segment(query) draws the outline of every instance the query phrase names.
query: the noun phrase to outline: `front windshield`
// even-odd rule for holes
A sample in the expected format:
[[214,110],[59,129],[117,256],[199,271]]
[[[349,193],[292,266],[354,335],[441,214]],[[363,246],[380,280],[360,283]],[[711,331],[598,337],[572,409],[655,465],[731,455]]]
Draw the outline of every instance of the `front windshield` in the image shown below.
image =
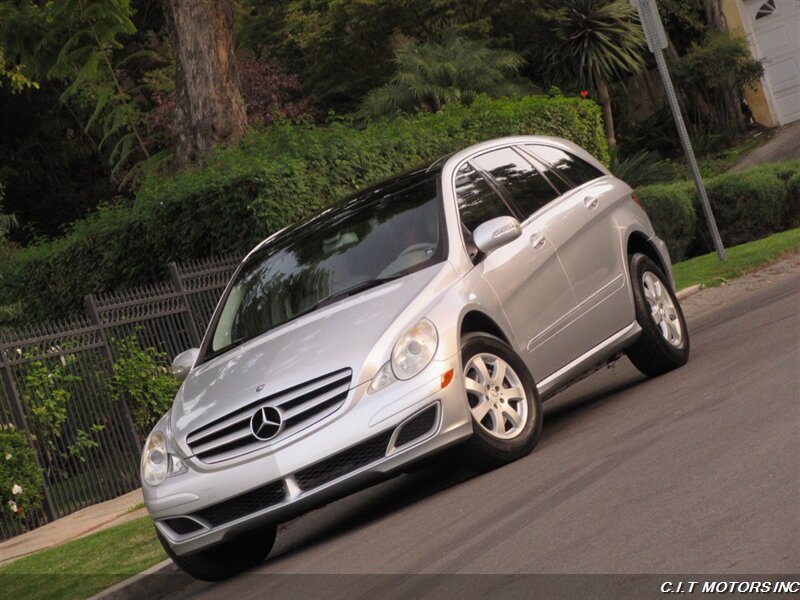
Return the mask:
[[225,300],[206,354],[216,355],[247,340],[266,332],[351,290],[359,290],[426,267],[440,260],[443,254],[440,227],[440,202],[437,183],[441,171],[422,168],[392,179],[360,193],[285,231],[250,256],[239,272]]

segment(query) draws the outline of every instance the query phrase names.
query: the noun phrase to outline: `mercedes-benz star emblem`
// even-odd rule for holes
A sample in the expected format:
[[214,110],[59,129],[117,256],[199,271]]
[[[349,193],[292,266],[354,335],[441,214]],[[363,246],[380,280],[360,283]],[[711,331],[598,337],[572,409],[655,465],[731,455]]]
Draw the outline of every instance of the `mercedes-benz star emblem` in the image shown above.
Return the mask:
[[261,441],[266,441],[275,437],[280,431],[282,427],[282,418],[280,412],[273,407],[268,406],[258,409],[251,418],[250,425],[254,436]]

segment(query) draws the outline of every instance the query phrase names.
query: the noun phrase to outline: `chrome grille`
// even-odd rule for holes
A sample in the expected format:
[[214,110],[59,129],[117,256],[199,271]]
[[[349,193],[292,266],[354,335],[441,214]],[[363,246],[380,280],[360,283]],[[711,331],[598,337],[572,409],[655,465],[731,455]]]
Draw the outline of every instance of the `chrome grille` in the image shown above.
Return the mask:
[[[340,408],[346,399],[350,387],[352,370],[345,369],[312,380],[258,400],[222,418],[207,424],[189,434],[186,441],[193,455],[207,464],[226,460],[280,440],[299,431],[328,416]],[[267,441],[261,441],[254,436],[250,426],[251,418],[256,411],[266,406],[275,407],[281,414],[282,425],[278,435]]]

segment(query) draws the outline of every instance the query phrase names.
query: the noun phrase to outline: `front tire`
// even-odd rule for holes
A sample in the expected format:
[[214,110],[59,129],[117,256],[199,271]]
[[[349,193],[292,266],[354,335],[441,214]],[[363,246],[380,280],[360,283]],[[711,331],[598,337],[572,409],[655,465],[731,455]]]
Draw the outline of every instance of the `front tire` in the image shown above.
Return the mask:
[[215,582],[225,579],[258,565],[264,561],[274,545],[277,529],[276,525],[269,525],[258,529],[192,554],[184,555],[177,555],[164,538],[161,533],[157,531],[158,538],[168,555],[178,567],[191,576],[199,580]]
[[543,417],[541,402],[531,375],[519,356],[503,340],[484,334],[468,334],[462,342],[463,379],[466,393],[466,399],[473,418],[473,435],[466,444],[468,458],[472,464],[482,469],[496,468],[526,456],[533,450],[541,434]]
[[636,317],[642,331],[638,341],[625,352],[631,361],[641,372],[650,377],[655,377],[684,365],[688,360],[690,347],[688,331],[683,313],[678,300],[661,269],[646,255],[639,253],[630,256],[630,272]]

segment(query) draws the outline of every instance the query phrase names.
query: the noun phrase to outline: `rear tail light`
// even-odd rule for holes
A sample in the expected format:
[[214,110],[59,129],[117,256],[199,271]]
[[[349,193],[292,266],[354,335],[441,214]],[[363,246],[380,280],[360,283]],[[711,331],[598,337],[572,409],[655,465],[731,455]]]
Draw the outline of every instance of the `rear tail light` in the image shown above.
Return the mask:
[[644,208],[640,200],[635,192],[631,192],[631,198],[638,206],[644,210]]

